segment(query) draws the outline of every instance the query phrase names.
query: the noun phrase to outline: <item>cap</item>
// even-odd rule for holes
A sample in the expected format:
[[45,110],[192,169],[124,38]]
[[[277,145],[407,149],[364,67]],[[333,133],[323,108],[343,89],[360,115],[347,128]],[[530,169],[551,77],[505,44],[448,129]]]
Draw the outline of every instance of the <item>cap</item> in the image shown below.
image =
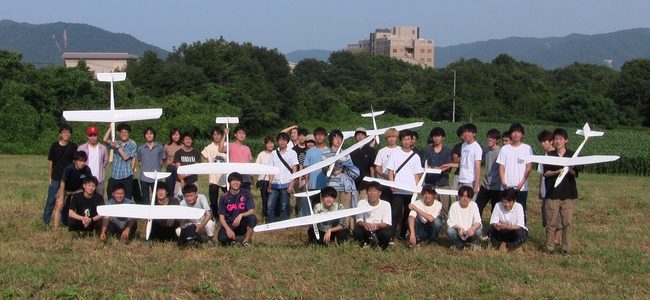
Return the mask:
[[310,141],[315,143],[315,141],[316,143],[315,138],[313,134],[308,134],[306,137],[305,141],[308,142]]
[[427,143],[433,143],[433,141],[432,137],[428,137],[427,139]]
[[95,126],[90,126],[87,128],[86,135],[91,135],[93,134],[98,135],[99,133],[99,131],[97,127]]
[[360,132],[363,132],[365,134],[367,133],[366,129],[362,127],[358,127],[355,131],[355,135]]
[[433,192],[435,195],[435,189],[434,185],[430,184],[425,184],[422,188],[422,192],[429,191]]

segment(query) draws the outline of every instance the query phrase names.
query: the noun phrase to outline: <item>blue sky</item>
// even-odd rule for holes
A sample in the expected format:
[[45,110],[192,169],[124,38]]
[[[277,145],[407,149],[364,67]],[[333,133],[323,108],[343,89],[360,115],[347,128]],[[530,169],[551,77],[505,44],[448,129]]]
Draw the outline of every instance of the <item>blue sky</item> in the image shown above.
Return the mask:
[[435,46],[447,46],[515,36],[534,37],[565,36],[572,33],[593,34],[650,26],[650,1],[607,0],[521,1],[343,1],[339,0],[319,1],[302,0],[272,1],[211,1],[207,0],[171,1],[127,1],[123,0],[103,1],[37,1],[31,0],[13,1],[1,0],[0,18],[35,24],[56,22],[85,23],[113,32],[128,33],[140,40],[169,50],[183,42],[203,41],[223,35],[225,39],[278,49],[284,53],[299,50],[315,49],[338,50],[358,41],[375,29],[396,26],[419,26],[421,37],[435,40]]

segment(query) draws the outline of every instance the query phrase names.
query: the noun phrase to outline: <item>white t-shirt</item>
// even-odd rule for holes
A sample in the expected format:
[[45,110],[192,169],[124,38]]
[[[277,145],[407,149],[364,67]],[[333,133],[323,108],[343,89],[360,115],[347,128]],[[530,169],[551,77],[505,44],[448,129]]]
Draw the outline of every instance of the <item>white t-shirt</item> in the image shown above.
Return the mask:
[[[274,176],[272,183],[279,184],[287,184],[291,182],[289,178],[292,173],[284,164],[280,159],[277,154],[279,150],[279,147],[278,150],[274,150],[271,154],[268,165],[278,167],[280,170],[280,174]],[[289,167],[293,168],[295,166],[299,164],[296,152],[293,150],[287,147],[284,153],[280,152],[280,154]]]
[[[408,184],[414,186],[418,184],[415,179],[415,174],[424,173],[419,155],[415,154],[409,159],[394,177],[394,182]],[[397,150],[392,152],[388,158],[387,169],[395,172],[413,153],[413,151],[405,152],[400,148]],[[413,192],[402,190],[398,190],[393,193],[396,194],[404,194],[408,195],[413,194]]]
[[[528,145],[523,143],[517,147],[513,147],[512,145],[507,145],[502,147],[496,162],[499,164],[504,166],[504,178],[505,184],[509,187],[516,187],[523,178],[526,170],[526,165],[530,163],[518,158],[519,155],[533,155],[533,149]],[[526,180],[520,191],[528,191],[528,180]]]
[[[259,153],[256,159],[255,163],[264,165],[268,165],[270,160],[271,154],[267,153],[264,151],[263,151]],[[258,176],[258,180],[263,180],[268,181],[269,179],[269,175],[267,174],[262,174]]]
[[476,222],[481,223],[481,218],[477,204],[473,201],[470,201],[467,208],[461,208],[460,201],[457,201],[452,204],[450,208],[447,223],[448,227],[452,227],[457,224],[464,229],[467,230],[472,227]]
[[[432,215],[435,219],[436,218],[438,217],[442,208],[442,205],[440,201],[434,200],[434,201],[431,206],[427,206],[424,202],[425,201],[421,199],[419,200],[414,202],[414,205],[419,209],[423,211],[428,214]],[[428,220],[427,220],[422,216],[418,214],[415,210],[411,210],[409,214],[409,216],[418,217],[422,223],[428,223]]]
[[[475,164],[476,161],[481,161],[483,152],[479,144],[476,141],[470,144],[464,142],[461,147],[461,156],[459,176],[459,183],[471,183],[476,181],[476,172],[477,172]],[[480,172],[480,169],[477,171]]]
[[[383,200],[379,200],[379,203],[375,206],[373,206],[371,211],[358,215],[357,216],[357,221],[363,221],[366,223],[384,223],[392,226],[391,206],[389,202]],[[360,200],[357,207],[364,207],[371,206],[367,200]]]
[[[209,163],[222,162],[226,162],[226,153],[219,152],[218,146],[213,143],[211,143],[205,147],[201,153],[203,157],[207,159]],[[225,180],[220,180],[223,175],[221,174],[209,174],[209,184],[216,184],[222,186],[226,186]]]
[[385,147],[379,150],[377,154],[373,165],[380,166],[385,175],[389,174],[388,173],[387,166],[389,157],[392,152],[400,148],[396,146],[395,148],[391,148]]
[[98,178],[99,177],[100,167],[99,169],[100,164],[99,151],[99,145],[95,146],[94,148],[89,145],[88,146],[88,153],[87,166],[91,169],[91,173],[96,177]]
[[[198,194],[197,199],[194,205],[190,205],[184,200],[180,201],[180,206],[192,207],[194,208],[203,209],[206,211],[211,211],[210,207],[207,200],[206,196],[202,194]],[[196,219],[190,220],[194,223],[202,223],[206,216],[205,213],[200,219]]]
[[491,216],[490,223],[491,224],[501,223],[513,226],[517,225],[528,231],[527,227],[525,226],[523,206],[519,203],[515,203],[510,211],[506,211],[502,203],[500,201],[493,211]]

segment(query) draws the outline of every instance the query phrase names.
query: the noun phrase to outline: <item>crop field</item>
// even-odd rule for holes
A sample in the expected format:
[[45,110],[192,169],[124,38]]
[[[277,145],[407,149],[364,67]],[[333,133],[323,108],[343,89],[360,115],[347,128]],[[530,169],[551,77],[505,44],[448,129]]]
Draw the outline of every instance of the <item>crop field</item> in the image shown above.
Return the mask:
[[[501,253],[484,246],[481,251],[449,252],[449,239],[441,235],[442,246],[424,245],[411,250],[399,242],[384,252],[369,248],[360,248],[354,243],[325,247],[306,245],[306,227],[254,234],[251,248],[210,248],[203,245],[195,249],[179,250],[174,243],[154,243],[151,248],[142,243],[144,222],[140,221],[135,240],[128,245],[113,239],[104,244],[95,238],[78,239],[64,229],[53,229],[42,224],[41,217],[46,195],[46,156],[0,155],[0,216],[0,298],[99,299],[395,299],[466,298],[474,299],[517,298],[575,299],[580,298],[650,298],[650,226],[646,219],[650,212],[650,183],[646,177],[623,175],[583,174],[578,179],[579,198],[576,203],[573,258],[558,256],[542,257],[544,234],[541,226],[539,202],[531,192],[528,201],[528,225],[531,234],[524,246],[524,253]],[[538,182],[533,175],[530,181],[532,191],[536,191]],[[486,227],[490,217],[484,212],[483,220]],[[207,186],[207,178],[201,177],[201,186]],[[257,206],[261,202],[254,191]]]

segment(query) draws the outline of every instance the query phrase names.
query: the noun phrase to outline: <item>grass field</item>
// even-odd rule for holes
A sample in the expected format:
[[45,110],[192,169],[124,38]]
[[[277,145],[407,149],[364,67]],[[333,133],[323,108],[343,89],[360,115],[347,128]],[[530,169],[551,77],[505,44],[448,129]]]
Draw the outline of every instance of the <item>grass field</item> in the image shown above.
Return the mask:
[[[305,228],[255,234],[251,248],[206,248],[178,250],[175,244],[158,243],[149,248],[141,242],[142,228],[136,241],[128,245],[111,240],[105,245],[94,238],[77,239],[63,229],[52,230],[42,224],[41,217],[46,195],[46,156],[0,156],[0,181],[3,185],[0,200],[0,298],[115,299],[199,299],[212,298],[261,299],[351,299],[513,298],[650,298],[650,239],[647,219],[650,214],[648,177],[583,174],[578,179],[580,198],[576,203],[573,257],[569,259],[556,255],[547,258],[541,255],[544,237],[540,219],[539,201],[531,196],[529,200],[528,223],[531,233],[523,254],[503,253],[488,249],[450,253],[447,247],[426,245],[410,250],[399,244],[383,252],[350,244],[328,247],[307,247]],[[535,176],[531,181],[531,190],[536,190],[538,181]],[[451,244],[445,237],[441,240],[447,246]],[[490,216],[484,215],[485,224]]]

